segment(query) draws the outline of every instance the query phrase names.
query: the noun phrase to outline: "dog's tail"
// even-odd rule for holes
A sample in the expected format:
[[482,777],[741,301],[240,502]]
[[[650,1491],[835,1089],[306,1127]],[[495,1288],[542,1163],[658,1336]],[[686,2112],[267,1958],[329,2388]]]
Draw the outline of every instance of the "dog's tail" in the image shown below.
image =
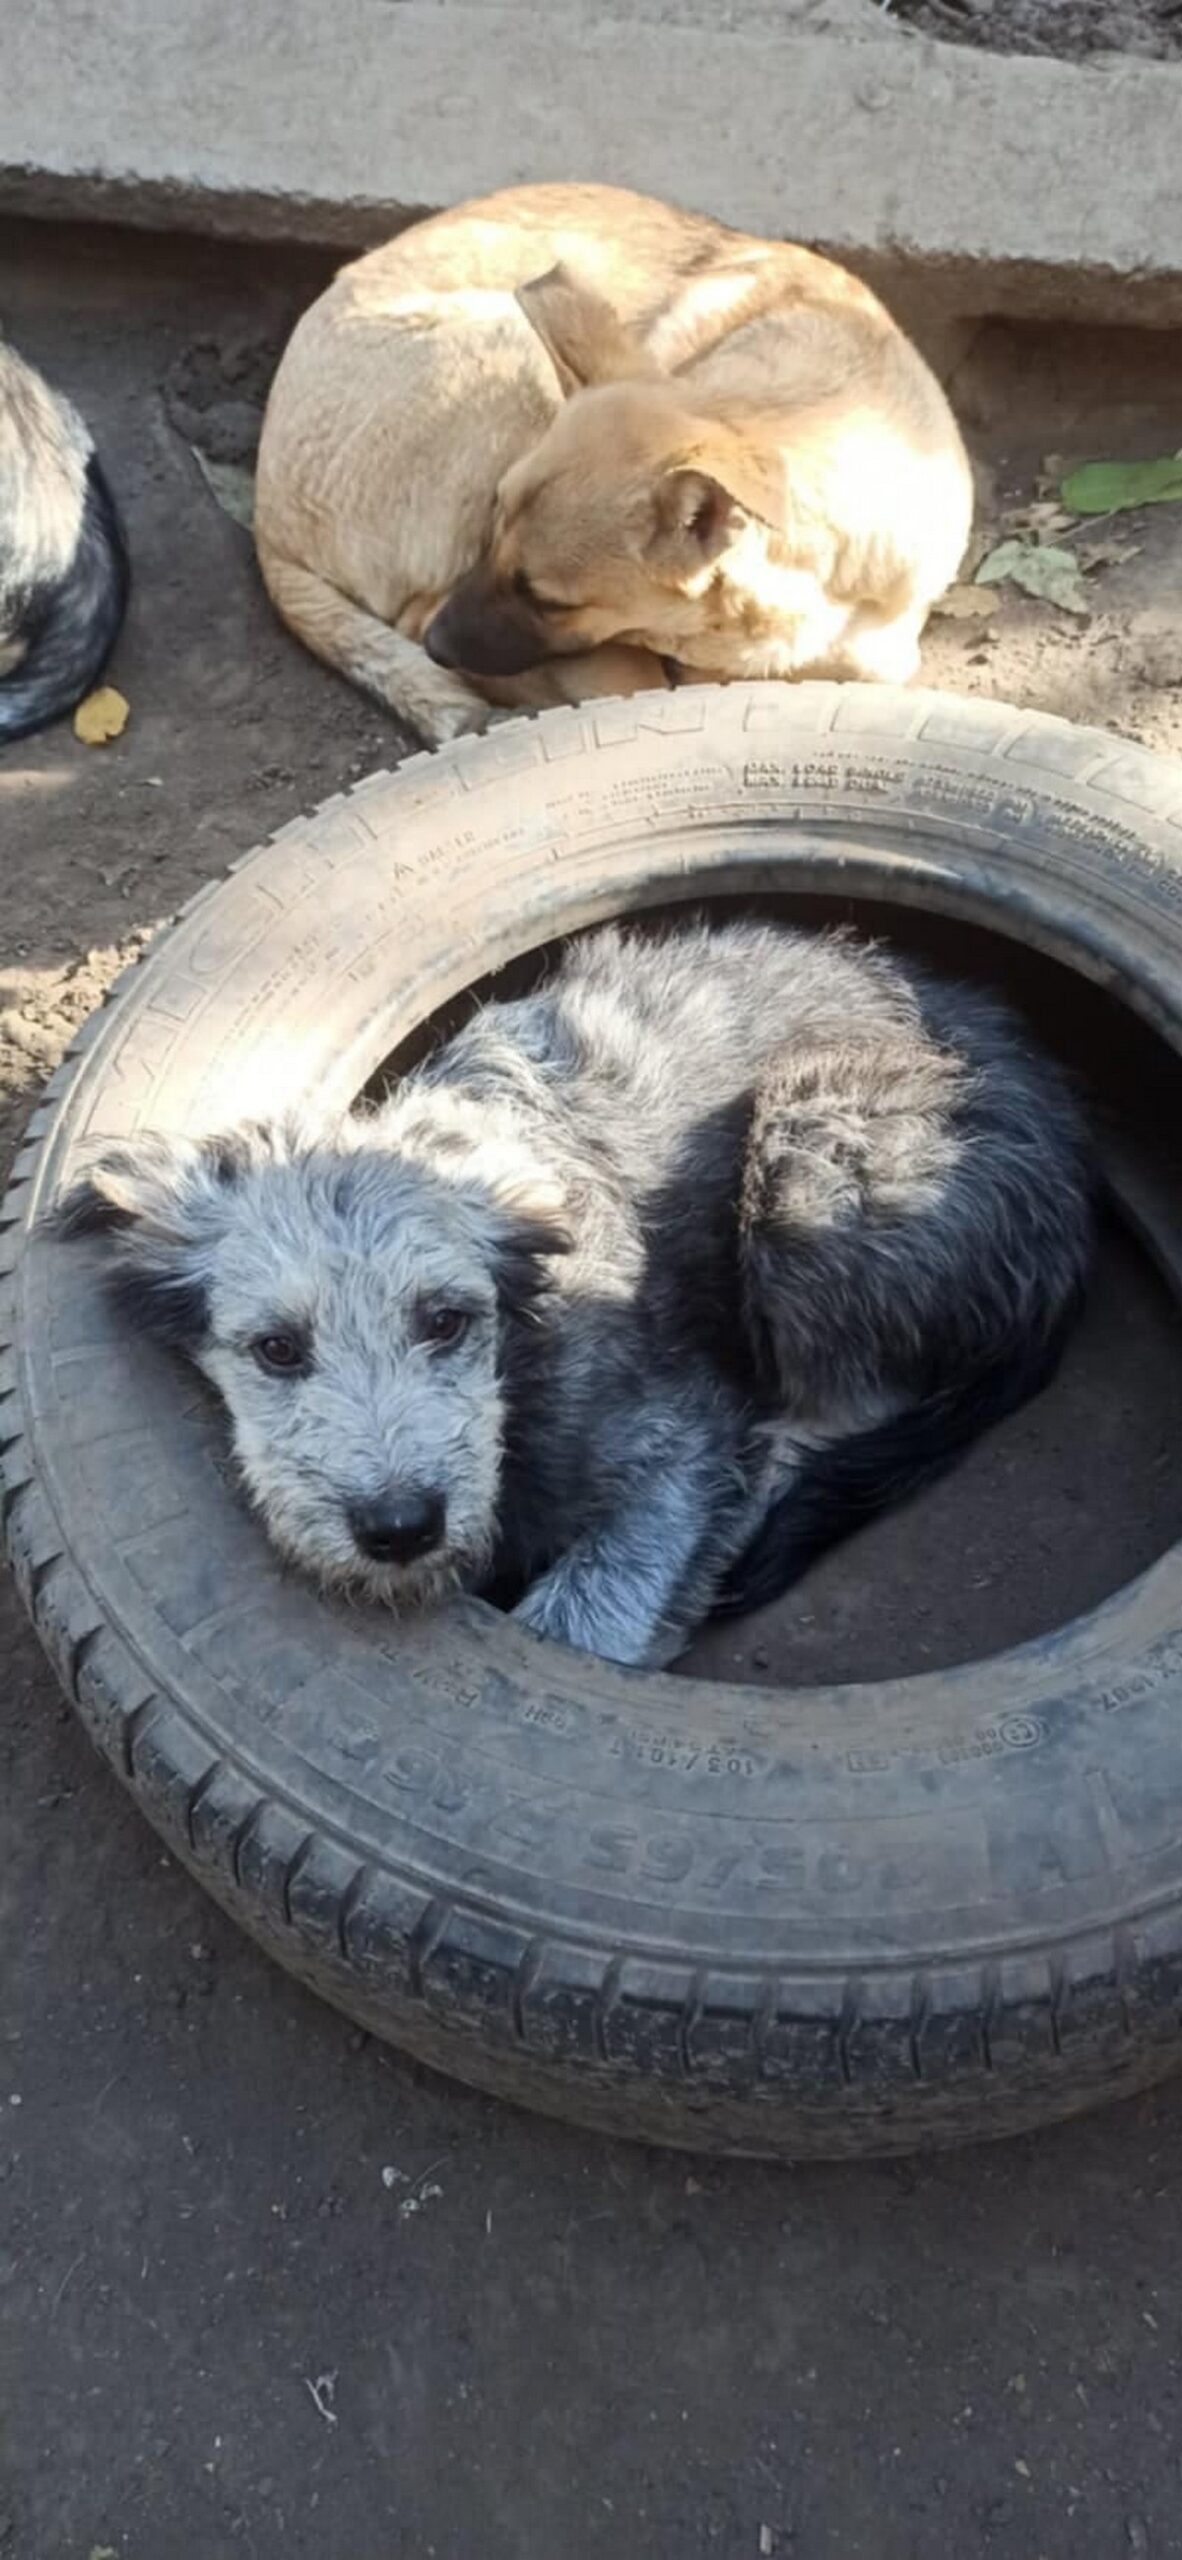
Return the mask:
[[0,681],[0,745],[38,730],[75,708],[101,672],[121,626],[130,589],[130,562],[115,502],[95,454],[88,458],[78,538],[70,566],[61,578],[32,595],[22,621],[28,648],[16,668]]
[[824,1551],[889,1507],[906,1500],[943,1473],[984,1432],[1042,1390],[1053,1378],[1078,1310],[1078,1300],[1061,1315],[1051,1335],[1027,1341],[1007,1359],[997,1361],[956,1386],[937,1392],[912,1408],[865,1431],[803,1452],[796,1478],[770,1508],[752,1542],[730,1568],[714,1605],[715,1616],[739,1616],[777,1600]]

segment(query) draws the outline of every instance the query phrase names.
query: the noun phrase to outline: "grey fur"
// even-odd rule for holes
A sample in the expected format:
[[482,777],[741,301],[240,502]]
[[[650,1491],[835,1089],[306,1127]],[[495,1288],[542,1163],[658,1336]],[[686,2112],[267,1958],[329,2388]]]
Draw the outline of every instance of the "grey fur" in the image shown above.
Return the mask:
[[12,348],[0,339],[0,744],[33,732],[74,707],[100,673],[121,626],[131,582],[126,546],[113,500],[83,419]]
[[[400,1606],[493,1581],[517,1594],[516,1616],[534,1631],[630,1664],[667,1663],[721,1598],[777,1586],[834,1534],[924,1476],[1047,1375],[1089,1266],[1091,1219],[1087,1143],[1065,1082],[1002,1007],[855,940],[745,924],[648,936],[607,929],[570,946],[547,985],[520,1001],[488,1006],[372,1113],[316,1135],[274,1128],[202,1143],[142,1142],[107,1155],[63,1211],[68,1228],[111,1230],[118,1284],[137,1321],[188,1350],[225,1398],[247,1487],[280,1548],[316,1574]],[[400,1537],[429,1496],[446,1504],[446,1526],[430,1552],[392,1564],[361,1554],[350,1519],[384,1504]],[[251,1347],[278,1330],[307,1348],[306,1375],[265,1376]],[[447,1310],[467,1314],[464,1338],[447,1343]]]

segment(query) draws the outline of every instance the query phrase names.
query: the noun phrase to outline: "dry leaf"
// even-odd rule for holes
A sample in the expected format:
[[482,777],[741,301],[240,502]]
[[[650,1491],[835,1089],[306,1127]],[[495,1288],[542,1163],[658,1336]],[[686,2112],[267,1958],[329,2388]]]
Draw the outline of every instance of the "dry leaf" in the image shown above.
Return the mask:
[[86,696],[76,709],[73,724],[75,735],[84,744],[101,747],[122,734],[130,715],[130,706],[123,694],[114,686],[102,686]]
[[1079,542],[1075,553],[1085,573],[1101,567],[1118,565],[1138,555],[1144,547],[1140,544],[1117,538],[1087,542]]
[[998,610],[999,599],[981,588],[971,584],[955,584],[931,607],[934,614],[957,620],[982,621],[995,618]]
[[1028,593],[1074,615],[1087,616],[1090,609],[1078,561],[1072,552],[1048,545],[1029,543],[1017,539],[1003,542],[977,567],[976,581],[987,586],[1009,581]]
[[1076,519],[1061,506],[1049,499],[1037,499],[1007,515],[1007,528],[1010,533],[1027,533],[1043,544],[1056,534],[1069,529]]

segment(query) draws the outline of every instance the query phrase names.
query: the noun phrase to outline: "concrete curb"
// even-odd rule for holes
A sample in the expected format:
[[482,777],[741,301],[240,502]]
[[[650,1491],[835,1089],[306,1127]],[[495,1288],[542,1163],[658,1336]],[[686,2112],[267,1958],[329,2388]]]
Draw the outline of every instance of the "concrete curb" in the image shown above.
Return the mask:
[[833,251],[887,288],[902,276],[952,314],[993,313],[1165,326],[1182,324],[1182,69],[1110,56],[1082,68],[938,45],[897,31],[870,43],[842,33],[781,32],[766,14],[705,24],[690,0],[631,22],[567,0],[332,0],[245,0],[236,12],[212,0],[25,0],[6,19],[0,104],[0,209],[353,247],[378,239],[414,213],[519,180],[593,175],[705,208],[742,227],[799,238]]

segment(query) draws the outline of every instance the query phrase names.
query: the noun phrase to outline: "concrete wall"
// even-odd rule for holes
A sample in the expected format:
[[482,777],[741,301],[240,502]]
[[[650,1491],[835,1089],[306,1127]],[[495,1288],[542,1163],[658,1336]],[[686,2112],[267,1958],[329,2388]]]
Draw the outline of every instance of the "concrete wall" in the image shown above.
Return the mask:
[[755,0],[745,9],[688,0],[537,1],[528,7],[492,0],[72,0],[10,0],[0,34],[0,208],[351,245],[370,242],[412,212],[520,179],[593,175],[703,206],[739,225],[814,241],[886,282],[903,267],[950,311],[990,310],[1166,325],[1182,322],[1182,69],[1110,57],[1082,68],[936,45],[893,27],[871,0]]

